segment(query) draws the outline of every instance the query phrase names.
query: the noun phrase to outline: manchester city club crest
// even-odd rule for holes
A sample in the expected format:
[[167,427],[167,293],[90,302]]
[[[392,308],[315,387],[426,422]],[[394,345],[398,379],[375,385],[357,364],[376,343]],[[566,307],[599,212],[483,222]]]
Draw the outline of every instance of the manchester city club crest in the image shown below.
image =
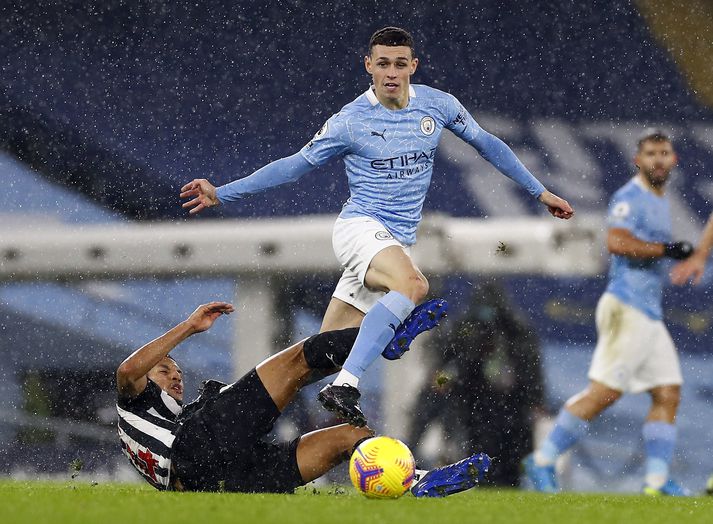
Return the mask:
[[613,217],[621,219],[622,218],[626,218],[630,213],[630,207],[629,203],[623,201],[617,203],[614,207],[611,213]]
[[420,128],[423,134],[429,136],[433,134],[435,130],[435,122],[433,118],[428,116],[422,118],[420,124]]

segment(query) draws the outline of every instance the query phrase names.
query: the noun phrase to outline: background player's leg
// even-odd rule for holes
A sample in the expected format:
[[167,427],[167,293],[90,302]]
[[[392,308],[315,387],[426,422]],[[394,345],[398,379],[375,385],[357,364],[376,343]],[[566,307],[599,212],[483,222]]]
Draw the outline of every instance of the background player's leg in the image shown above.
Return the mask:
[[666,386],[659,386],[650,390],[652,400],[652,404],[646,420],[649,422],[655,421],[664,422],[670,424],[674,424],[681,397],[680,385],[668,385]]
[[598,381],[591,381],[589,385],[586,389],[570,398],[565,405],[565,409],[573,415],[583,420],[588,422],[597,417],[603,411],[617,401],[623,395],[620,391],[613,389]]
[[304,482],[309,482],[318,478],[337,465],[349,458],[354,447],[360,440],[373,436],[373,431],[366,427],[354,427],[350,425],[341,425],[315,431],[302,436],[297,448],[297,463]]
[[558,457],[574,445],[580,438],[586,434],[590,421],[621,397],[621,392],[593,380],[587,389],[574,396],[567,401],[557,417],[555,425],[546,439],[535,453],[535,460],[538,465],[543,466],[552,465]]
[[674,424],[678,406],[680,401],[680,386],[676,385],[657,386],[650,390],[652,405],[643,428],[643,434],[646,454],[645,473],[645,486],[657,490],[662,488],[669,478],[670,465],[675,447],[677,434],[676,428]]
[[558,415],[554,426],[547,437],[535,451],[524,460],[526,472],[537,491],[554,492],[558,490],[554,468],[556,460],[564,453],[578,442],[587,432],[590,421],[621,397],[622,393],[596,381],[591,381],[588,388],[569,399]]
[[353,327],[359,327],[364,317],[364,313],[355,307],[337,298],[333,297],[330,301],[324,315],[320,329],[320,333],[324,332]]

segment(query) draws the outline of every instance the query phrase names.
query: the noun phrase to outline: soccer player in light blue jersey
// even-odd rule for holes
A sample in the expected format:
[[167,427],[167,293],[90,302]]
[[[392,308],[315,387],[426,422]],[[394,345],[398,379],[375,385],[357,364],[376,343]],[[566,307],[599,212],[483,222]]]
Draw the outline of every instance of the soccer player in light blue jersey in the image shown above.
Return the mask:
[[411,85],[410,80],[418,65],[411,35],[403,29],[388,27],[374,33],[369,44],[369,52],[364,61],[374,84],[331,118],[299,152],[271,163],[249,176],[216,188],[205,179],[197,179],[183,186],[180,197],[190,199],[182,205],[194,214],[207,207],[240,199],[257,192],[295,180],[337,156],[344,160],[351,194],[334,226],[333,243],[336,256],[345,269],[323,319],[322,331],[361,326],[359,334],[347,361],[333,383],[320,392],[319,399],[328,409],[338,412],[357,425],[365,424],[365,419],[358,405],[358,382],[367,368],[384,350],[398,328],[429,292],[428,282],[409,255],[409,247],[414,244],[424,201],[431,179],[435,154],[442,130],[448,129],[475,148],[488,161],[545,205],[553,216],[568,220],[574,212],[568,202],[549,192],[520,162],[507,145],[481,127],[454,96],[423,85]]
[[596,321],[598,340],[589,371],[590,386],[568,400],[558,415],[554,428],[539,448],[524,460],[525,470],[537,491],[558,492],[554,468],[556,459],[578,441],[586,432],[590,421],[615,402],[626,392],[648,392],[653,400],[643,428],[646,455],[644,492],[648,494],[682,495],[686,492],[668,475],[676,440],[675,419],[680,398],[681,371],[675,346],[662,319],[662,289],[667,276],[666,257],[681,260],[691,255],[693,248],[689,242],[672,242],[670,206],[663,189],[676,162],[676,156],[669,137],[657,131],[645,135],[639,141],[635,161],[639,173],[614,194],[609,206],[607,247],[611,255],[608,285],[597,306]]

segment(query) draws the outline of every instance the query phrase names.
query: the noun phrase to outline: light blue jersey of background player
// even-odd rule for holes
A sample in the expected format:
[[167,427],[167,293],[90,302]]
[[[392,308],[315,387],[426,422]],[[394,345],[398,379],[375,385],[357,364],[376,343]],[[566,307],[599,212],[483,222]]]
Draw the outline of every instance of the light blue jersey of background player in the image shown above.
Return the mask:
[[[620,228],[628,230],[637,238],[645,242],[668,243],[672,240],[670,205],[667,195],[658,195],[644,187],[639,178],[635,177],[616,192],[610,202],[607,225],[611,228]],[[667,276],[668,263],[664,258],[644,259],[637,259],[612,253],[607,291],[613,294],[623,302],[638,309],[653,319],[659,320],[663,319],[662,306],[662,297],[664,280]]]

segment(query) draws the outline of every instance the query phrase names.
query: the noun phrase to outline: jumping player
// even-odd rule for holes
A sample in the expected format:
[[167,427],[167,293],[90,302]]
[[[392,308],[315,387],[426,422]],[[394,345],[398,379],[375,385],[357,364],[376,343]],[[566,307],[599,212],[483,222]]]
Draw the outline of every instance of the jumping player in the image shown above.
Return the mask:
[[676,156],[669,137],[657,131],[645,135],[639,140],[635,163],[639,172],[614,195],[609,205],[607,247],[612,256],[607,289],[600,299],[596,311],[598,340],[589,371],[590,384],[586,389],[569,399],[559,413],[554,428],[541,446],[524,460],[526,473],[537,491],[558,492],[554,466],[556,459],[579,440],[586,432],[590,421],[615,402],[626,392],[648,392],[653,401],[642,430],[646,454],[644,494],[684,495],[685,491],[669,476],[669,468],[676,442],[675,419],[680,398],[681,372],[676,349],[662,318],[662,292],[667,267],[664,258],[685,259],[694,251],[692,245],[686,241],[672,242],[669,201],[664,192],[665,185],[676,162]]
[[[142,477],[157,489],[183,491],[290,492],[295,488],[319,477],[349,456],[356,445],[373,434],[372,429],[344,424],[308,433],[288,443],[274,444],[264,440],[281,413],[299,389],[311,379],[313,372],[328,374],[335,372],[346,357],[357,334],[357,328],[322,333],[300,342],[265,360],[235,383],[228,385],[213,381],[205,381],[201,396],[195,401],[183,407],[183,371],[168,353],[189,336],[209,329],[218,317],[233,312],[233,305],[221,302],[213,302],[197,308],[186,320],[134,352],[117,369],[119,432],[122,449]],[[418,472],[418,480],[411,489],[415,496],[444,496],[473,487],[488,469],[491,459],[480,452],[457,463],[428,472]]]
[[[442,131],[448,129],[472,146],[501,172],[519,184],[558,218],[569,219],[575,212],[566,201],[551,193],[526,169],[506,144],[482,128],[454,96],[424,85],[412,85],[410,81],[418,66],[412,36],[402,28],[386,27],[372,34],[364,63],[373,83],[365,92],[330,118],[309,142],[297,153],[270,163],[249,176],[217,188],[204,179],[196,179],[183,186],[180,197],[190,199],[182,205],[193,214],[212,206],[234,201],[275,186],[294,181],[333,158],[340,157],[344,161],[351,194],[333,228],[333,246],[338,260],[345,269],[323,318],[322,331],[361,326],[353,348],[339,375],[319,393],[319,399],[326,408],[336,411],[358,425],[367,423],[358,404],[358,383],[366,369],[385,349],[396,329],[429,293],[428,281],[409,255],[409,249],[414,243],[424,201],[431,179],[435,154]],[[435,303],[414,312],[427,324],[436,322],[443,313]],[[393,347],[395,359],[399,357],[399,347]]]

